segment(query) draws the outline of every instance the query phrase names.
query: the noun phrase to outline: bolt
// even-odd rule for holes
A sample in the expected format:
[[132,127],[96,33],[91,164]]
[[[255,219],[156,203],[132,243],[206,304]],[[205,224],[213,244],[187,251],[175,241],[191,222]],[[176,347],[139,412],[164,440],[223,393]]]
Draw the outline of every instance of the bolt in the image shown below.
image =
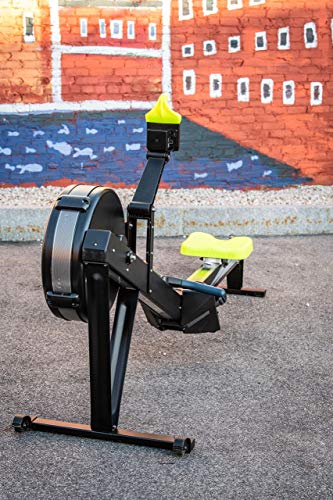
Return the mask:
[[137,258],[137,256],[131,251],[129,251],[126,256],[127,256],[127,260],[129,264],[130,263],[134,262]]

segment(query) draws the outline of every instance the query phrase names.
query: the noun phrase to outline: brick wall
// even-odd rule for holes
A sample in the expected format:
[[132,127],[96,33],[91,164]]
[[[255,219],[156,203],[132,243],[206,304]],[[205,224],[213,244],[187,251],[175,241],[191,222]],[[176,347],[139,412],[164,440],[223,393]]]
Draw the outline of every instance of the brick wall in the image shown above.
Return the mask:
[[[284,1],[278,0],[258,1],[258,5],[250,5],[250,0],[239,2],[243,6],[232,10],[227,9],[227,2],[220,2],[216,13],[204,15],[202,9],[203,1],[193,0],[193,17],[188,15],[189,19],[180,20],[179,11],[182,1],[172,0],[172,59],[174,104],[190,119],[225,135],[248,147],[255,147],[261,152],[295,167],[319,182],[329,183],[333,181],[333,139],[332,135],[333,117],[333,53],[331,20],[333,16],[333,1],[317,0],[313,7],[303,0]],[[315,23],[318,41],[316,47],[306,48],[304,38],[304,25],[310,22]],[[274,80],[273,102],[262,103],[261,88],[263,79]],[[249,102],[238,102],[237,83],[240,78],[249,78]],[[209,79],[211,74],[222,75],[222,93],[211,98]],[[295,103],[283,103],[283,82],[294,81],[295,89]],[[289,27],[290,48],[278,49],[278,29]],[[318,82],[322,85],[323,95],[321,103],[311,103],[311,82]],[[255,33],[265,33],[267,50],[255,50]],[[229,37],[239,36],[240,50],[229,52]],[[195,90],[184,89],[186,75],[195,75]],[[209,55],[204,55],[203,46],[205,41],[213,41],[215,46]],[[185,57],[182,52],[184,46],[193,44],[194,53]]]
[[120,95],[122,100],[132,100],[139,99],[145,101],[157,99],[160,93],[162,67],[160,59],[153,59],[149,61],[149,72],[150,76],[147,80],[147,70],[146,65],[142,63],[142,58],[136,57],[112,57],[101,55],[82,54],[78,55],[64,54],[62,57],[62,95],[64,100],[73,101],[79,101],[93,99],[119,101]]
[[[0,14],[0,103],[39,103],[49,101],[51,97],[50,81],[51,77],[50,52],[50,33],[49,8],[47,0],[8,0],[1,3]],[[24,14],[32,14],[33,20],[33,35],[24,36]]]
[[[161,46],[161,12],[159,8],[155,10],[143,8],[139,10],[131,8],[123,8],[119,9],[102,7],[62,7],[60,10],[60,30],[62,34],[62,43],[73,45],[97,45],[122,47],[153,48],[159,49]],[[111,36],[111,27],[112,21],[121,21],[121,37],[117,38]],[[87,20],[87,35],[82,37],[80,22],[81,18]],[[149,25],[154,23],[156,26],[156,35],[149,33]],[[100,21],[104,20],[105,30],[105,36],[101,35],[101,30]],[[130,22],[135,24],[131,26],[133,31],[128,32]]]
[[[89,175],[110,181],[107,172],[114,155],[130,152],[132,169],[138,151],[144,151],[144,138],[132,145],[133,130],[144,130],[143,113],[164,89],[171,87],[174,108],[185,116],[189,134],[183,150],[177,155],[181,159],[168,179],[168,185],[231,187],[278,187],[307,182],[333,184],[333,0],[318,0],[313,5],[305,0],[188,0],[164,0],[164,6],[171,6],[170,29],[163,25],[162,0],[8,0],[0,5],[0,112],[36,112],[35,116],[0,118],[0,185],[53,183],[65,179],[90,179]],[[122,139],[122,146],[110,144],[110,130],[116,129]],[[121,109],[125,117],[112,121],[112,113]],[[171,83],[168,72],[168,47],[171,51]],[[82,122],[78,110],[92,113]],[[142,167],[143,155],[137,158],[137,169]],[[126,185],[135,180],[126,172]],[[39,111],[48,111],[47,117],[38,118]],[[124,163],[117,155],[115,169]],[[75,114],[63,116],[60,112],[65,109]],[[99,117],[97,111],[108,111],[108,115]],[[141,117],[130,114],[140,109]],[[116,173],[117,184],[122,180]]]

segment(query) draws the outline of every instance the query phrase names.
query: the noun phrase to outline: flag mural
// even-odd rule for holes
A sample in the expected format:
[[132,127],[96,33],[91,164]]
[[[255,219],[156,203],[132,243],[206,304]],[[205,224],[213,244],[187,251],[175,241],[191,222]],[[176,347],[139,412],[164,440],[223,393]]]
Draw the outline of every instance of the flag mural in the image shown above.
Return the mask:
[[302,1],[252,0],[154,0],[138,1],[116,0],[10,0],[0,11],[0,80],[0,186],[36,186],[52,184],[65,185],[71,182],[103,183],[114,186],[132,186],[137,183],[145,160],[145,132],[144,113],[151,108],[161,92],[168,93],[175,109],[183,115],[181,150],[169,164],[163,177],[163,187],[211,187],[237,189],[286,186],[315,183],[333,184],[333,138],[332,134],[333,74],[333,1],[318,0],[315,9],[307,9]]

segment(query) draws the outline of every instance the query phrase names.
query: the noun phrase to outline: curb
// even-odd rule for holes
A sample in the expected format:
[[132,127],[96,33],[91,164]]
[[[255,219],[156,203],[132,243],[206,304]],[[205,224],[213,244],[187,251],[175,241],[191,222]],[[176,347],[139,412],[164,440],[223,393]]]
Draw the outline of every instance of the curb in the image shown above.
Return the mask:
[[[155,231],[156,237],[173,237],[187,235],[194,231],[208,232],[216,236],[226,237],[230,235],[269,236],[298,235],[325,234],[333,234],[333,207],[313,205],[287,206],[272,206],[228,207],[169,207],[161,207],[156,210]],[[40,241],[43,237],[46,223],[50,212],[50,208],[0,208],[0,241]],[[143,234],[143,227],[140,233]]]

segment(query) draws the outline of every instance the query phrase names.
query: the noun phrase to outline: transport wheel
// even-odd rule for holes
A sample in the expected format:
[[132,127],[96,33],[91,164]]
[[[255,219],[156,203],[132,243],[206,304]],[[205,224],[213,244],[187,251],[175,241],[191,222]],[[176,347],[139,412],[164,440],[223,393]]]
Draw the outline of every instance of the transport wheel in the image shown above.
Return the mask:
[[22,414],[16,414],[13,420],[12,426],[13,426],[15,431],[18,432],[23,432],[29,430],[31,427],[31,420],[30,416],[20,415]]
[[189,454],[193,449],[195,444],[195,440],[192,440],[188,438],[186,439],[176,438],[173,447],[173,451],[177,456],[182,457],[186,454]]

